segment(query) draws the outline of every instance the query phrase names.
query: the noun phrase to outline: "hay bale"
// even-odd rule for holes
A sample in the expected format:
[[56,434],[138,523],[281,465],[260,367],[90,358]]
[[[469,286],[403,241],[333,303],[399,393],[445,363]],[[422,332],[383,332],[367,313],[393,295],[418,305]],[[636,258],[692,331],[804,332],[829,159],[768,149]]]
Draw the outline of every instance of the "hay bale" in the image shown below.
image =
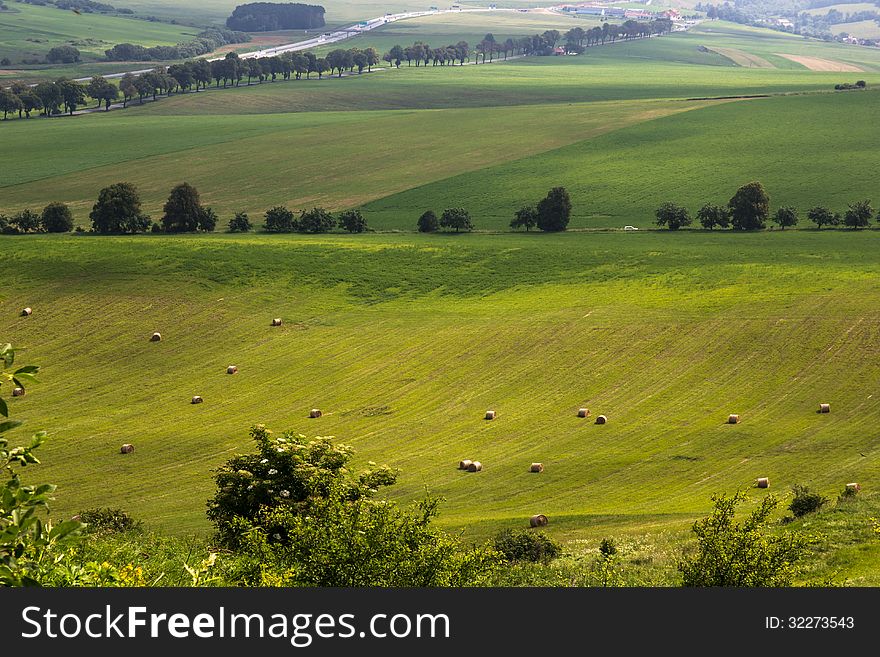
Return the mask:
[[482,466],[481,462],[477,461],[472,461],[467,467],[467,472],[478,472],[482,470]]
[[820,403],[819,406],[819,413],[830,413],[830,404],[826,403]]
[[129,454],[133,452],[135,447],[131,444],[123,444],[120,449],[120,453],[123,454]]
[[607,417],[604,415],[600,415],[596,417],[595,424],[603,425],[607,423]]
[[468,468],[472,463],[472,461],[468,459],[465,459],[459,462],[459,469],[462,470],[467,470]]
[[728,420],[728,424],[738,424],[740,420],[740,416],[737,414],[730,414]]
[[322,411],[319,409],[311,409],[309,415],[309,417],[313,419],[322,417]]
[[24,317],[29,316],[32,314],[32,309],[29,307],[23,308],[20,315]]
[[160,333],[159,332],[155,332],[151,335],[150,340],[152,342],[157,342],[161,341],[162,337]]
[[533,473],[540,473],[544,471],[544,467],[542,463],[532,463],[530,467],[530,472]]
[[846,485],[846,489],[849,490],[853,491],[858,492],[862,489],[859,483],[854,482],[852,483],[847,483]]
[[194,404],[198,404],[203,403],[203,398],[197,395],[192,397],[191,403]]
[[493,410],[488,410],[485,415],[485,419],[488,420],[494,420],[496,417],[496,412]]
[[230,374],[234,374],[238,372],[238,368],[237,367],[233,365],[229,365],[226,370],[226,373],[232,375]]
[[541,514],[533,515],[530,519],[530,527],[543,527],[547,525],[549,521],[546,515]]
[[761,477],[763,478],[758,478],[756,481],[756,486],[759,488],[769,488],[770,482],[769,483],[769,478],[765,477]]
[[580,408],[578,411],[577,416],[580,418],[585,418],[590,416],[590,410],[586,408]]
[[25,389],[20,387],[15,387],[12,393],[14,397],[18,397],[26,395],[25,394]]
[[271,325],[271,326],[275,327],[277,326],[281,326],[283,323],[281,318],[276,318],[272,320]]

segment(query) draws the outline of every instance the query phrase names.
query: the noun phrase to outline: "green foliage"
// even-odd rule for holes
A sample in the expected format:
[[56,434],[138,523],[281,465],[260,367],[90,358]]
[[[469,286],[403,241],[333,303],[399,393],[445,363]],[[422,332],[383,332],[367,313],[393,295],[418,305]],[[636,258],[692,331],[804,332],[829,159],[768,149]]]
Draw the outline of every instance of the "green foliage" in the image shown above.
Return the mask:
[[173,188],[163,208],[164,213],[161,219],[161,224],[164,231],[170,233],[194,232],[207,229],[212,231],[217,217],[212,213],[210,217],[201,205],[199,192],[191,185],[185,182]]
[[664,226],[671,230],[677,230],[681,227],[690,225],[692,220],[687,209],[670,202],[667,202],[658,207],[655,213],[656,218],[655,223],[659,226]]
[[537,225],[540,230],[547,232],[553,232],[564,231],[567,227],[570,220],[572,205],[568,191],[563,187],[553,187],[537,205]]
[[789,206],[784,206],[777,209],[776,213],[773,216],[773,222],[780,226],[783,230],[787,227],[795,226],[798,222],[798,213],[796,208]]
[[496,535],[493,541],[493,547],[507,562],[520,562],[547,563],[561,555],[561,547],[542,532],[533,532],[526,530],[515,530],[507,529]]
[[299,512],[290,507],[263,510],[254,522],[241,520],[240,527],[244,532],[240,558],[230,574],[233,580],[244,584],[266,586],[402,587],[475,586],[485,585],[494,576],[501,558],[490,549],[469,549],[430,524],[437,513],[438,501],[428,498],[411,510],[400,507],[394,502],[360,496],[352,501],[347,485],[338,478],[332,478],[319,496],[308,497]]
[[77,515],[77,519],[84,524],[87,532],[92,533],[117,533],[141,529],[141,521],[134,520],[124,509],[103,507],[81,511]]
[[284,206],[276,206],[266,211],[265,216],[264,230],[268,232],[291,232],[299,229],[299,223],[292,212]]
[[794,496],[788,508],[791,510],[795,518],[799,518],[807,514],[816,512],[829,502],[828,498],[809,489],[809,487],[797,484],[793,488]]
[[728,204],[731,216],[731,223],[734,229],[741,230],[756,230],[765,228],[766,222],[769,215],[769,197],[760,182],[754,181],[739,188],[730,200]]
[[702,227],[710,230],[716,227],[725,228],[729,227],[730,223],[730,216],[727,208],[707,203],[702,206],[698,211],[696,217]]
[[843,221],[844,225],[850,228],[856,229],[868,227],[870,221],[874,213],[870,200],[862,200],[850,204],[844,216]]
[[440,227],[454,229],[457,234],[460,230],[470,231],[474,228],[469,212],[463,208],[446,208],[442,214],[439,223]]
[[790,586],[797,573],[797,562],[804,557],[807,549],[805,537],[797,532],[790,531],[781,536],[772,535],[768,529],[771,514],[780,501],[772,495],[764,497],[757,508],[738,524],[734,519],[736,507],[747,499],[742,491],[730,496],[719,494],[713,495],[714,509],[710,515],[696,522],[692,528],[698,542],[694,555],[684,554],[679,566],[685,586],[726,586],[751,587]]
[[522,227],[528,232],[531,228],[536,226],[539,218],[537,209],[533,206],[524,206],[515,212],[515,217],[510,223],[510,227],[515,230]]
[[240,521],[247,520],[255,526],[262,526],[260,518],[265,520],[270,516],[260,515],[261,511],[284,507],[298,514],[308,507],[310,497],[321,497],[330,494],[331,484],[337,485],[349,501],[371,496],[380,488],[394,483],[397,475],[385,466],[369,469],[356,476],[347,469],[353,453],[349,446],[334,443],[328,438],[307,439],[303,436],[289,432],[276,436],[262,425],[256,425],[251,430],[251,437],[256,442],[258,451],[252,454],[235,456],[216,472],[217,491],[208,504],[208,517],[215,525],[219,539],[225,544],[234,546],[240,539]]
[[17,232],[22,233],[30,233],[39,232],[42,228],[41,215],[29,209],[25,209],[12,216],[9,223],[16,228]]
[[242,211],[235,214],[228,226],[228,232],[233,233],[239,232],[244,233],[252,231],[253,227],[247,213]]
[[355,209],[356,210],[349,210],[341,213],[338,220],[339,227],[351,233],[361,233],[367,231],[367,222],[360,211]]
[[609,556],[617,554],[618,550],[616,543],[613,538],[603,538],[600,545],[599,550],[601,555]]
[[69,45],[63,45],[51,48],[46,56],[46,61],[50,63],[62,63],[66,64],[73,63],[80,61],[80,53],[78,49]]
[[323,233],[331,231],[336,226],[336,221],[332,214],[323,208],[316,207],[310,210],[301,212],[298,224],[298,231],[306,233]]
[[839,214],[833,212],[827,208],[820,206],[813,206],[808,212],[808,218],[817,225],[818,230],[827,225],[832,226],[839,225],[841,221]]
[[100,191],[98,199],[89,215],[95,232],[109,234],[133,233],[144,232],[151,224],[149,217],[142,212],[140,196],[135,186],[129,183],[121,182],[104,188]]
[[418,231],[423,233],[436,232],[440,227],[438,218],[437,217],[433,210],[428,210],[419,217],[417,224]]
[[[75,520],[54,524],[41,518],[42,513],[47,513],[55,486],[51,484],[23,485],[18,471],[22,468],[40,463],[34,453],[46,440],[46,432],[39,432],[33,436],[28,446],[11,447],[4,434],[20,425],[20,421],[8,419],[0,423],[0,470],[8,477],[0,488],[0,586],[39,586],[47,583],[63,557],[63,549],[81,528],[81,524]],[[12,382],[19,388],[33,380],[39,368],[35,366],[24,366],[11,371],[15,358],[15,351],[9,343],[0,347],[0,383]],[[0,397],[0,414],[8,418],[8,407],[5,400]]]
[[73,230],[73,219],[72,214],[68,206],[61,202],[52,202],[43,209],[41,219],[41,224],[44,231],[51,233],[65,233]]

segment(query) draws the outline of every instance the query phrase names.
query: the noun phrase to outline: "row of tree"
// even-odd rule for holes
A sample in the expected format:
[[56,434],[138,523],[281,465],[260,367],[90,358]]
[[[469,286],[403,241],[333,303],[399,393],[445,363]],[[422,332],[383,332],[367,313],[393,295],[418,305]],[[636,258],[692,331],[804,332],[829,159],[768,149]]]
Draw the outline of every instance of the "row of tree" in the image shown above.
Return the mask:
[[[130,183],[121,182],[102,188],[89,216],[92,223],[92,232],[103,234],[130,234],[150,231],[168,233],[213,232],[217,225],[218,217],[212,208],[203,205],[199,193],[195,187],[185,182],[174,187],[163,207],[163,217],[156,223],[143,211],[140,195],[136,187]],[[264,230],[268,232],[288,232],[319,233],[328,232],[337,227],[350,233],[361,233],[368,230],[367,221],[359,210],[346,210],[335,216],[323,208],[318,207],[302,211],[298,216],[283,206],[276,206],[265,213]],[[53,202],[46,206],[40,214],[27,208],[9,218],[0,214],[0,233],[7,234],[38,233],[42,232],[59,233],[69,232],[74,229],[73,217],[69,207],[62,202]],[[248,232],[254,228],[246,212],[238,212],[229,223],[228,232]]]
[[[707,203],[698,210],[695,218],[704,229],[731,228],[738,230],[760,230],[766,228],[768,219],[783,229],[799,224],[799,210],[791,206],[779,207],[774,214],[770,215],[770,199],[761,183],[756,181],[741,186],[725,206]],[[842,225],[854,229],[867,228],[876,213],[869,200],[861,200],[850,204],[844,213],[835,212],[824,206],[814,206],[807,211],[807,218],[818,227]],[[657,209],[655,215],[657,225],[673,230],[692,225],[694,219],[686,208],[668,201]],[[875,218],[880,223],[880,212]]]

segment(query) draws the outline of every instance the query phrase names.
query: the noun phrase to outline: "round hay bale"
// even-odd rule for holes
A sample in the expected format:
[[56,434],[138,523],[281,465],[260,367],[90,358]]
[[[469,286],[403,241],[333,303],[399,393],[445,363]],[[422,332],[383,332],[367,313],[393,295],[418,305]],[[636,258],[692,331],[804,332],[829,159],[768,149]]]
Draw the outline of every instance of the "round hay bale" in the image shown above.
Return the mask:
[[830,413],[830,404],[826,403],[820,403],[819,406],[819,413]]
[[120,449],[120,453],[123,454],[128,454],[133,453],[135,447],[131,444],[123,444]]
[[533,515],[530,519],[530,527],[543,527],[547,525],[549,521],[546,515],[541,514]]
[[229,365],[226,370],[226,373],[232,375],[230,374],[234,374],[238,372],[238,368],[237,367],[233,365]]
[[197,395],[192,397],[191,403],[194,404],[198,404],[203,403],[203,398]]
[[477,461],[472,461],[467,467],[467,472],[478,472],[482,470],[482,466],[481,462]]
[[150,340],[152,342],[157,342],[161,341],[162,337],[160,333],[159,332],[155,332],[151,335]]
[[847,483],[846,485],[846,489],[858,492],[862,489],[859,483],[854,482],[852,483]]
[[493,410],[488,410],[485,415],[485,419],[488,420],[494,420],[496,417],[496,412]]
[[761,477],[763,478],[758,478],[756,481],[756,486],[759,488],[769,488],[770,482],[769,483],[769,478],[765,477]]
[[14,397],[18,397],[26,395],[25,394],[25,389],[20,387],[15,387],[17,388],[14,388],[12,393]]
[[462,470],[467,470],[470,465],[471,465],[472,461],[469,459],[465,459],[459,462],[459,469]]
[[590,416],[590,410],[586,408],[580,408],[578,411],[577,416],[580,418],[585,418]]
[[272,320],[271,325],[271,326],[275,327],[277,326],[281,326],[283,323],[281,318],[276,318]]
[[740,420],[740,416],[737,414],[730,414],[728,420],[728,424],[738,424]]
[[310,418],[318,418],[322,417],[322,411],[319,409],[311,409],[309,415]]
[[530,467],[530,472],[533,473],[541,473],[544,471],[544,467],[542,463],[532,463]]
[[607,423],[607,417],[604,415],[600,415],[596,417],[595,424],[603,425]]
[[29,307],[23,308],[20,315],[24,317],[29,316],[32,314],[32,309]]

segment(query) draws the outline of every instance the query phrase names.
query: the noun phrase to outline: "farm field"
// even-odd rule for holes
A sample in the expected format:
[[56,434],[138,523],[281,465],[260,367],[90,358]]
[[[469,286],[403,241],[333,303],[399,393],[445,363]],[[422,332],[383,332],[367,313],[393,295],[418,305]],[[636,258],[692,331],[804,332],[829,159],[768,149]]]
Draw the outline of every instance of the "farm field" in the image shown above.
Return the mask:
[[[681,530],[706,509],[711,492],[749,486],[756,476],[769,476],[781,493],[800,481],[831,495],[851,480],[872,488],[880,478],[876,406],[878,303],[875,281],[879,272],[877,233],[788,231],[753,235],[682,233],[528,235],[133,238],[49,237],[0,241],[6,287],[1,325],[6,338],[26,348],[26,361],[43,364],[43,383],[13,402],[16,416],[52,433],[39,474],[59,483],[59,514],[109,500],[174,533],[206,530],[203,502],[211,493],[211,471],[236,450],[248,449],[247,427],[256,422],[313,435],[332,435],[357,447],[360,461],[386,462],[402,470],[396,496],[414,500],[427,489],[446,498],[442,523],[480,535],[503,526],[518,526],[533,512],[547,513],[560,537]],[[478,475],[462,474],[454,466],[465,457],[481,459],[486,469]],[[610,417],[605,427],[574,416],[581,405]],[[137,445],[132,458],[117,454],[122,441]],[[546,464],[540,477],[526,472],[533,460]],[[833,404],[830,416],[815,413],[819,400]],[[730,411],[742,414],[739,426],[724,423]],[[35,308],[29,319],[15,316],[24,304]],[[313,406],[326,413],[318,421],[306,418]],[[495,422],[482,420],[487,407],[499,412]],[[164,335],[160,344],[147,341],[155,329]],[[205,397],[202,406],[188,403],[193,393]],[[231,362],[240,368],[234,377],[223,372]],[[284,317],[284,327],[268,326],[274,316]]]
[[[415,502],[428,491],[443,498],[441,526],[478,542],[542,512],[552,519],[547,531],[577,552],[613,535],[646,559],[657,553],[670,568],[694,519],[708,513],[711,493],[748,488],[751,505],[767,492],[751,489],[757,477],[771,477],[771,492],[787,496],[794,484],[807,484],[834,500],[848,481],[865,487],[858,506],[807,519],[832,532],[825,545],[835,558],[810,567],[854,584],[880,585],[880,543],[867,541],[869,517],[880,516],[880,441],[877,434],[880,230],[812,230],[805,211],[818,203],[840,212],[857,199],[880,200],[876,161],[880,52],[708,20],[686,33],[590,48],[583,56],[525,58],[483,66],[387,68],[339,79],[289,81],[183,94],[104,113],[0,122],[0,142],[15,156],[0,179],[0,215],[63,200],[83,227],[100,188],[124,180],[138,186],[146,212],[158,221],[170,188],[186,179],[219,215],[218,234],[113,236],[78,235],[0,235],[0,333],[23,351],[20,360],[41,365],[40,383],[10,402],[14,416],[27,422],[12,438],[45,428],[52,434],[36,474],[58,484],[58,516],[97,506],[122,507],[161,533],[208,535],[205,502],[213,490],[212,472],[234,453],[250,449],[250,425],[335,437],[356,447],[358,464],[386,463],[402,471],[393,498]],[[652,230],[656,207],[671,200],[695,212],[703,203],[725,204],[740,185],[760,179],[770,195],[771,211],[788,204],[801,210],[797,229],[754,233]],[[548,14],[500,12],[402,22],[337,47],[448,42],[529,34],[571,20]],[[221,234],[232,214],[245,210],[258,227],[267,208],[281,204],[292,208],[361,209],[373,232],[360,235]],[[574,203],[568,233],[512,233],[514,211],[562,185]],[[476,233],[422,235],[414,231],[420,213],[452,207],[470,210]],[[120,5],[173,14],[180,9],[165,0],[123,0]],[[206,21],[226,15],[234,2],[208,0],[198,9]],[[482,461],[484,472],[468,475],[455,468],[464,457]],[[575,416],[580,406],[610,418],[604,427]],[[867,90],[833,92],[834,84],[866,80]],[[819,59],[850,68],[836,71],[810,70]],[[128,457],[118,454],[122,442],[137,446]],[[546,472],[529,474],[531,462],[544,462]],[[831,414],[815,413],[820,401],[832,404]],[[372,4],[346,10],[380,14]]]
[[844,3],[801,10],[811,15],[826,15],[829,11],[834,10],[838,11],[844,14],[850,14],[865,11],[878,11],[878,6],[871,2],[863,2],[859,3]]
[[[831,26],[832,33],[836,34],[845,32],[854,37],[866,39],[873,39],[880,38],[880,24],[875,20],[867,20],[863,21],[836,24]],[[880,6],[874,8],[880,10]]]
[[105,50],[122,41],[148,46],[171,45],[190,40],[201,30],[196,28],[108,15],[83,13],[78,15],[49,6],[40,6],[14,2],[8,2],[9,10],[0,12],[0,58],[10,58],[13,67],[24,58],[44,59],[47,52],[53,47],[63,45],[74,45],[83,55],[84,59],[103,59]]

